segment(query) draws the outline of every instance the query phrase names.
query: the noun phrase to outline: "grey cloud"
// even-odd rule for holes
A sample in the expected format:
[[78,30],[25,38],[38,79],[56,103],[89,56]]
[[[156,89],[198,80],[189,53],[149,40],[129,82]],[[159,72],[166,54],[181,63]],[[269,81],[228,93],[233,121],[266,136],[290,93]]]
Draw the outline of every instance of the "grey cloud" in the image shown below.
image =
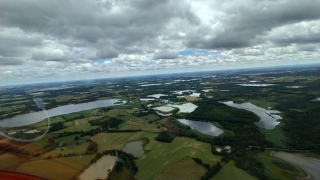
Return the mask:
[[23,60],[18,58],[10,57],[0,57],[0,65],[19,65],[23,64]]
[[172,51],[158,51],[160,52],[156,52],[153,57],[153,59],[175,59],[179,57],[179,56],[178,52]]
[[99,50],[96,54],[96,55],[95,59],[102,59],[111,58],[118,57],[119,55],[118,51],[115,50],[110,48],[106,48],[102,50]]
[[[199,33],[184,43],[188,46],[192,48],[215,49],[229,49],[246,47],[260,43],[264,43],[256,36],[262,35],[276,27],[297,22],[313,20],[320,18],[320,13],[319,9],[320,5],[320,1],[302,1],[294,0],[290,1],[246,1],[243,3],[234,3],[237,4],[228,6],[228,3],[221,3],[227,6],[216,7],[217,9],[221,8],[228,15],[220,20],[225,31],[214,34],[215,37],[208,39],[201,38],[211,32]],[[309,41],[309,40],[303,38],[295,40],[298,42]]]

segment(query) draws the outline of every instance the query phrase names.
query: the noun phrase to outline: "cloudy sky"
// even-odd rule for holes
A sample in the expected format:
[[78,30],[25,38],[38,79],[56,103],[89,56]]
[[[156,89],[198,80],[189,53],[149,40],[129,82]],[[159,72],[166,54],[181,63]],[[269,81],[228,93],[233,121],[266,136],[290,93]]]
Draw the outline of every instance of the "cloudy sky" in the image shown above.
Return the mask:
[[271,0],[265,1],[249,0],[243,1],[197,0],[69,0],[0,0],[0,85],[79,79],[85,79],[160,73],[223,69],[232,68],[315,63],[320,62],[320,0]]

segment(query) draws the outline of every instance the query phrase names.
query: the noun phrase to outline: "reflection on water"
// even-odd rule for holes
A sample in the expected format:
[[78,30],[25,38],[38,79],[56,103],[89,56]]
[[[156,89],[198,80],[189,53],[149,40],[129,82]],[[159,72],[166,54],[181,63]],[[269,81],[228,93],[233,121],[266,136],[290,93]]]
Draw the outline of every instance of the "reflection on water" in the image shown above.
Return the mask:
[[[76,112],[93,109],[102,107],[106,107],[114,105],[120,100],[112,99],[110,100],[102,100],[85,103],[78,104],[74,104],[66,105],[47,110],[46,109],[47,114],[51,117]],[[27,125],[39,122],[49,117],[42,111],[38,111],[40,112],[36,112],[20,115],[14,116],[14,117],[2,120],[0,120],[0,126],[16,127],[19,126]]]
[[143,140],[138,140],[136,141],[135,141],[127,143],[122,151],[124,151],[124,152],[132,154],[134,157],[138,157],[138,158],[142,156],[144,154],[143,145],[144,144]]
[[232,102],[234,101],[229,101],[227,102],[222,102],[225,104],[229,106],[234,107],[240,109],[244,109],[250,111],[254,113],[260,117],[260,121],[255,123],[255,125],[261,128],[270,129],[274,129],[280,122],[276,121],[279,119],[281,119],[282,118],[278,115],[275,115],[281,112],[274,110],[267,110],[254,105],[249,102],[239,104],[235,103]]
[[217,136],[223,133],[223,130],[219,129],[221,128],[218,128],[211,123],[209,122],[193,121],[185,119],[178,119],[179,122],[189,126],[193,129],[198,131],[204,134],[212,136]]

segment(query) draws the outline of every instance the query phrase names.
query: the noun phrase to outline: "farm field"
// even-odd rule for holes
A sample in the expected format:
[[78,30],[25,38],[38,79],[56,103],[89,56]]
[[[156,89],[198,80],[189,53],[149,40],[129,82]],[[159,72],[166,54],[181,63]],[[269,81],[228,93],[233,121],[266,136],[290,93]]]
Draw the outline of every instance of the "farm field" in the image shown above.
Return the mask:
[[26,160],[15,155],[7,153],[4,154],[3,153],[0,157],[0,169],[3,170],[3,169],[12,165],[14,165],[18,163],[20,163]]
[[193,139],[180,137],[176,137],[171,143],[166,143],[155,141],[154,139],[150,139],[150,143],[146,144],[145,148],[148,152],[143,155],[140,159],[136,160],[137,165],[139,169],[138,173],[135,175],[139,179],[150,179],[154,178],[157,174],[161,173],[187,156],[200,158],[205,163],[212,165],[219,161],[221,158],[221,156],[212,155],[210,147],[211,148],[209,144],[197,141]]
[[164,130],[166,130],[167,129],[160,124],[167,122],[166,121],[166,119],[163,119],[155,122],[149,123],[150,122],[142,118],[136,118],[138,119],[133,119],[125,122],[121,124],[119,129],[122,130],[139,130],[139,129],[144,131],[151,132],[160,132]]
[[159,175],[154,178],[154,180],[170,180],[183,179],[194,180],[198,180],[206,173],[207,169],[203,167],[203,166],[196,163],[192,158],[188,157],[185,158],[176,164],[171,167],[169,167],[166,171]]
[[101,152],[105,150],[117,149],[119,150],[123,149],[126,143],[132,141],[146,137],[150,139],[150,140],[154,140],[154,139],[157,135],[156,133],[138,132],[124,132],[122,133],[100,133],[96,135],[93,137],[93,141],[97,143],[98,145],[98,152]]
[[[69,159],[69,157],[66,157],[62,158],[55,158],[39,160],[30,161],[25,163],[23,163],[15,170],[18,172],[26,173],[54,180],[69,179],[77,175],[82,169],[86,167],[87,166],[83,163],[79,163],[79,161],[74,161],[73,159]],[[89,162],[91,159],[90,155],[89,157],[84,157],[84,162]]]
[[235,162],[232,160],[231,160],[226,164],[225,164],[221,170],[211,179],[216,180],[256,180],[258,179],[253,176],[240,169],[235,166]]

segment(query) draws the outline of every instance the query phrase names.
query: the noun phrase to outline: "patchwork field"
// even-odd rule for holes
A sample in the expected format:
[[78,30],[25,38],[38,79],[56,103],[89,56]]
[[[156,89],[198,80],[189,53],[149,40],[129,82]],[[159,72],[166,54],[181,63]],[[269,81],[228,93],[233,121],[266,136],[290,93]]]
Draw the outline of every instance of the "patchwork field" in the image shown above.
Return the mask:
[[195,162],[194,161],[192,158],[188,157],[184,159],[171,167],[163,173],[156,177],[155,180],[170,180],[183,179],[194,180],[198,180],[206,173],[207,169],[200,165]]

